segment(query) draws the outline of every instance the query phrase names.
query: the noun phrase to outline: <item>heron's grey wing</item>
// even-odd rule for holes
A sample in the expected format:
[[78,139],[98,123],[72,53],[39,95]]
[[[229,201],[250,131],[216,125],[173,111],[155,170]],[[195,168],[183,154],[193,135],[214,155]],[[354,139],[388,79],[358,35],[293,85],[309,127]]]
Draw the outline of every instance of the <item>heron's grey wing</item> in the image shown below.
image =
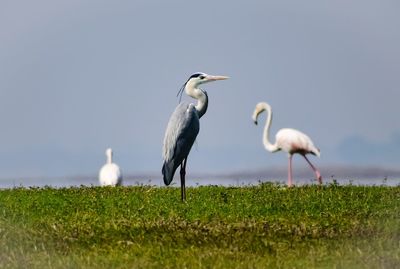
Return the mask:
[[180,103],[173,113],[169,121],[164,139],[163,154],[164,164],[162,170],[165,185],[170,185],[177,168],[188,155],[193,144],[197,136],[200,127],[198,114],[193,104]]

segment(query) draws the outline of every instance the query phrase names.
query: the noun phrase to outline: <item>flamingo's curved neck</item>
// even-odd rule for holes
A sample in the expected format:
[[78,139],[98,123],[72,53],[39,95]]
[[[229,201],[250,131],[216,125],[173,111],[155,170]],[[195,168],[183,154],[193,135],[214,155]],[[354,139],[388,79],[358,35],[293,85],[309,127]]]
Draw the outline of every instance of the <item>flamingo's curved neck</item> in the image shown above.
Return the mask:
[[208,97],[207,93],[199,88],[195,87],[198,85],[194,85],[190,82],[185,86],[185,90],[186,94],[196,99],[197,99],[197,103],[195,107],[198,112],[199,118],[200,118],[206,113],[208,106]]
[[266,124],[264,128],[263,137],[263,142],[264,146],[268,151],[273,152],[278,151],[279,149],[276,143],[274,144],[271,143],[269,139],[269,134],[270,128],[272,121],[272,110],[270,106],[266,104],[264,104],[264,108],[267,112],[267,115]]

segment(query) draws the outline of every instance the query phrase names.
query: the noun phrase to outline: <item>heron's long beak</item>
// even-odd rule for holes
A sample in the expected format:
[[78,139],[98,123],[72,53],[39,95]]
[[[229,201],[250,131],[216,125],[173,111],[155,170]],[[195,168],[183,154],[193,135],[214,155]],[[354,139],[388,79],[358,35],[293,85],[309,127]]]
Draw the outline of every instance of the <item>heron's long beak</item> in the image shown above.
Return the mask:
[[219,76],[207,75],[206,78],[207,82],[210,81],[225,80],[229,78],[228,76]]

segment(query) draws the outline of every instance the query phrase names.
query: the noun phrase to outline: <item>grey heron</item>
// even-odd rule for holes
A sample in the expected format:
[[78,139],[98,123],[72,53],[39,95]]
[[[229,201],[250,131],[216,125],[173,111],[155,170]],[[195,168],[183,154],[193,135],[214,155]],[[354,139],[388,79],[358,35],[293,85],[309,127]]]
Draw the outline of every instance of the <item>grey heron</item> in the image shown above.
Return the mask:
[[276,135],[275,143],[273,145],[269,140],[269,130],[271,125],[272,119],[272,109],[269,104],[264,102],[259,102],[256,106],[252,116],[253,121],[257,126],[257,119],[259,114],[266,110],[268,115],[267,116],[266,124],[264,128],[263,138],[263,142],[264,146],[268,151],[272,152],[276,152],[281,150],[288,153],[289,162],[288,169],[288,187],[292,187],[292,158],[293,154],[299,154],[303,156],[310,166],[316,175],[317,179],[320,185],[322,182],[322,178],[320,173],[314,165],[310,162],[306,156],[306,154],[312,154],[320,157],[320,150],[315,147],[311,139],[305,134],[295,129],[289,128],[284,128],[279,130]]
[[163,144],[163,159],[164,161],[162,169],[164,183],[168,186],[172,182],[176,169],[181,166],[180,172],[181,184],[181,199],[186,200],[185,179],[187,158],[200,129],[199,119],[206,113],[208,105],[208,97],[207,92],[199,88],[200,85],[208,82],[227,79],[229,77],[223,76],[214,76],[199,72],[190,76],[179,91],[178,95],[183,93],[183,91],[192,98],[197,99],[197,104],[183,102],[178,105],[172,114],[169,120],[166,131]]
[[113,186],[120,185],[122,182],[122,174],[120,169],[118,165],[114,163],[113,164],[112,157],[113,153],[111,148],[106,149],[106,164],[104,164],[100,170],[99,175],[99,181],[101,186]]

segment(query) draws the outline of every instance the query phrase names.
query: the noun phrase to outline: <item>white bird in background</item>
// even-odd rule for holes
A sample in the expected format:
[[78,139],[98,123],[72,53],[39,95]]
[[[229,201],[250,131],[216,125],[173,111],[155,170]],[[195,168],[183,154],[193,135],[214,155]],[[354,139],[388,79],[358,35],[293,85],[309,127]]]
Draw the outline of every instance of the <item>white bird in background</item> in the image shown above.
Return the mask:
[[189,103],[180,103],[172,114],[168,123],[164,139],[163,148],[163,155],[164,163],[162,169],[163,178],[165,185],[169,185],[172,181],[176,170],[181,165],[180,175],[181,181],[181,199],[186,200],[185,181],[187,157],[196,138],[200,128],[200,118],[206,113],[208,106],[208,97],[207,92],[199,88],[200,85],[214,81],[227,79],[229,77],[223,76],[214,76],[203,73],[192,74],[179,91],[178,95],[185,91],[186,94],[198,100],[196,105]]
[[271,152],[276,152],[281,150],[286,152],[289,154],[288,179],[288,186],[291,187],[292,185],[292,158],[293,154],[297,153],[303,156],[306,160],[312,169],[315,173],[319,184],[323,183],[322,182],[322,178],[320,173],[308,159],[305,154],[312,154],[320,157],[320,150],[315,147],[311,139],[305,134],[297,130],[289,128],[285,128],[278,131],[276,135],[276,141],[273,145],[269,140],[269,130],[271,125],[272,119],[272,110],[270,105],[264,102],[261,102],[256,105],[254,112],[252,116],[254,122],[257,126],[257,119],[259,114],[266,110],[268,114],[264,131],[263,138],[263,142],[266,149]]
[[108,148],[105,153],[106,153],[107,159],[106,164],[100,169],[99,176],[99,181],[101,186],[112,186],[121,185],[122,181],[122,175],[120,169],[118,165],[112,162],[112,159],[113,153],[111,148]]

